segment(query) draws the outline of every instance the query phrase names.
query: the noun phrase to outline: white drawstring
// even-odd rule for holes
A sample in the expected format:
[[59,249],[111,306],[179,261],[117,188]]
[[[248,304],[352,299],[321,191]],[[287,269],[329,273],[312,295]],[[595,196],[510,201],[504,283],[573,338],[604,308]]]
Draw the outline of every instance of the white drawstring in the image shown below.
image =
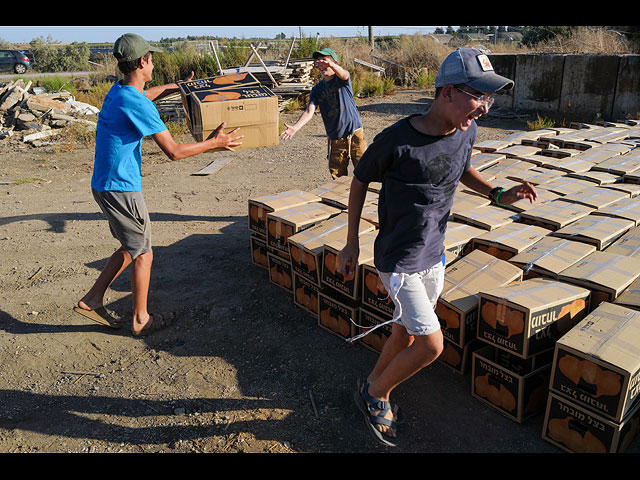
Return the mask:
[[389,294],[390,294],[396,306],[394,313],[393,318],[372,327],[363,326],[356,324],[351,318],[350,320],[356,327],[363,328],[368,328],[365,332],[345,340],[352,343],[370,333],[374,330],[390,323],[395,322],[402,316],[402,310],[400,302],[398,298],[398,294],[403,285],[405,276],[407,274],[401,273],[392,273],[389,280],[390,284]]

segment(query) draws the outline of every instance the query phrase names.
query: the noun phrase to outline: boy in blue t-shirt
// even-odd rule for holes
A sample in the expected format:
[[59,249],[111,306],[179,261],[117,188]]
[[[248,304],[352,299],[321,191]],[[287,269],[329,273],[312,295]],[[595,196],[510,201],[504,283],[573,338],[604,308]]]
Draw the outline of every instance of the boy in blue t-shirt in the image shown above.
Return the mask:
[[120,326],[104,309],[103,300],[107,289],[115,279],[127,266],[132,265],[131,279],[133,299],[133,315],[131,330],[134,336],[146,335],[171,324],[175,318],[175,313],[163,314],[151,314],[146,310],[152,260],[151,235],[149,216],[141,190],[141,149],[143,136],[151,136],[161,149],[174,161],[220,147],[233,151],[233,147],[240,145],[237,128],[227,134],[223,133],[224,124],[219,126],[215,135],[204,141],[195,143],[176,143],[163,122],[153,101],[177,91],[179,87],[174,83],[145,89],[145,84],[152,79],[153,65],[153,52],[161,52],[136,34],[124,34],[115,42],[113,52],[124,78],[115,83],[105,97],[97,124],[94,166],[91,185],[94,198],[107,218],[112,235],[121,243],[121,247],[111,256],[94,285],[82,298],[73,310],[94,321],[116,328]]
[[395,306],[391,335],[386,341],[375,366],[364,381],[360,381],[353,397],[365,418],[369,429],[384,445],[395,446],[400,412],[390,401],[390,394],[399,385],[435,360],[443,350],[443,338],[435,306],[444,284],[443,244],[446,227],[455,192],[459,182],[491,199],[494,204],[505,206],[525,197],[534,202],[537,198],[536,189],[526,182],[507,190],[491,185],[469,163],[477,131],[476,119],[487,112],[493,102],[492,93],[513,88],[513,81],[496,74],[487,56],[477,49],[458,49],[448,56],[441,65],[435,80],[436,91],[433,103],[425,114],[408,116],[378,134],[356,167],[352,181],[348,208],[349,222],[347,243],[338,256],[337,270],[346,275],[351,274],[357,262],[359,247],[357,229],[368,184],[373,181],[382,183],[378,205],[380,226],[374,249],[374,262],[381,279]]
[[312,88],[307,108],[294,125],[285,124],[286,128],[280,136],[285,140],[290,139],[307,123],[312,119],[315,112],[316,106],[319,108],[328,138],[328,161],[330,173],[333,179],[347,175],[350,161],[355,166],[367,147],[360,115],[356,107],[349,72],[339,65],[336,53],[330,47],[314,52],[313,59],[324,78]]

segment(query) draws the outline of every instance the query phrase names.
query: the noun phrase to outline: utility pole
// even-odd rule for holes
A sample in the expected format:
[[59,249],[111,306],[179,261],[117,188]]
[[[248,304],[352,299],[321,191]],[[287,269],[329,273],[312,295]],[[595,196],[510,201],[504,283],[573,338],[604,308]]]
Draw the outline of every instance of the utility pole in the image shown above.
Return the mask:
[[374,41],[373,28],[372,26],[368,26],[368,33],[371,50],[375,49],[374,48]]

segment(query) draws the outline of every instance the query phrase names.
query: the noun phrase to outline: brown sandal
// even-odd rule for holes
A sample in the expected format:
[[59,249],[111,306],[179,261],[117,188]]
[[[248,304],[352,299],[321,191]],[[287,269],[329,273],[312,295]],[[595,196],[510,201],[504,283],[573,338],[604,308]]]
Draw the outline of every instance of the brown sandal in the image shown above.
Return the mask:
[[[143,329],[139,332],[132,332],[133,337],[145,337],[157,331],[165,328],[173,324],[177,317],[177,312],[172,312],[168,314],[150,314],[150,318]],[[166,318],[170,316],[173,318]]]

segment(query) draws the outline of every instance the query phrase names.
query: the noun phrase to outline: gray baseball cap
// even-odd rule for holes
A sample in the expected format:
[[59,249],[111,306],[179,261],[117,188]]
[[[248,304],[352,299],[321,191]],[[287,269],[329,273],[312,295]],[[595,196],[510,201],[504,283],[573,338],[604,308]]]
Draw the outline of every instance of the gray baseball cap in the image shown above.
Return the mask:
[[447,85],[465,84],[482,92],[492,93],[502,90],[508,90],[513,88],[514,82],[509,79],[496,74],[491,63],[486,55],[482,51],[472,48],[460,48],[448,55],[442,63],[436,76],[435,83],[435,87],[441,87]]
[[131,33],[127,33],[118,38],[114,44],[113,54],[118,61],[133,61],[144,56],[149,52],[162,52],[162,49],[152,46],[139,35]]

